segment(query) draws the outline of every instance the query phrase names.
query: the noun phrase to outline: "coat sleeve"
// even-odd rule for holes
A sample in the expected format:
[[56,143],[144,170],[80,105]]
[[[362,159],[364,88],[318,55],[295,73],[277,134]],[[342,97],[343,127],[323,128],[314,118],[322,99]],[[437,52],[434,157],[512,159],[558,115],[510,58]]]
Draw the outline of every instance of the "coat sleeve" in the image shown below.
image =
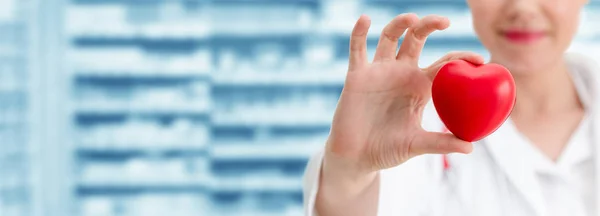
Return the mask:
[[[443,163],[440,156],[432,155],[424,155],[410,160],[399,166],[381,171],[378,216],[418,216],[433,215],[432,208],[434,197],[434,191],[440,186],[439,181],[441,172],[435,171],[443,169]],[[304,216],[319,216],[315,209],[315,203],[319,185],[321,167],[323,156],[323,151],[321,151],[312,156],[307,165],[303,179],[303,194]]]
[[324,151],[321,150],[310,158],[304,172],[303,183],[303,199],[304,215],[307,216],[318,216],[318,215],[315,209],[315,203],[319,185],[321,171],[321,167],[323,158]]
[[[427,216],[434,215],[435,193],[441,185],[441,176],[443,169],[443,157],[439,155],[423,155],[418,157],[413,158],[399,166],[381,171],[378,216]],[[303,181],[303,204],[305,216],[319,216],[315,209],[315,203],[319,185],[324,149],[321,149],[318,153],[314,154],[309,160],[304,172]],[[441,130],[436,121],[436,116],[431,116],[431,110],[426,111],[427,115],[424,119],[424,128],[427,130]]]

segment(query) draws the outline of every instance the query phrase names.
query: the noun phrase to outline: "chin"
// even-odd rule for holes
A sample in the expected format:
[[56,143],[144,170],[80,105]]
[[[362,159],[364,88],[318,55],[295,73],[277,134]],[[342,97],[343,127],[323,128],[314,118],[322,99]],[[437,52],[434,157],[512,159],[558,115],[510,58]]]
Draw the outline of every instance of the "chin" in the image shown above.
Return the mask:
[[514,76],[524,76],[533,75],[537,73],[542,73],[554,64],[558,62],[562,57],[562,53],[554,55],[550,55],[547,53],[558,53],[546,50],[534,51],[528,50],[530,51],[509,52],[505,52],[501,54],[496,55],[492,55],[492,62],[500,64],[509,69]]

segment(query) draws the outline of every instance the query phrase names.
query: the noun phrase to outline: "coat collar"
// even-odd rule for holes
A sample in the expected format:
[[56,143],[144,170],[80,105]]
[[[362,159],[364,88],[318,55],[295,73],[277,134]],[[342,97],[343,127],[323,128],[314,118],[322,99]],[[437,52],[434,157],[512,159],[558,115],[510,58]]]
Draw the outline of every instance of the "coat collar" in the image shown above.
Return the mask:
[[588,115],[591,119],[592,135],[591,140],[592,138],[593,145],[591,149],[593,151],[595,175],[595,192],[596,212],[600,212],[600,157],[600,99],[600,66],[593,60],[588,57],[578,54],[571,54],[567,55],[567,60],[570,64],[571,69],[574,74],[573,77],[578,91],[581,98],[588,111]]
[[595,199],[596,205],[596,212],[600,212],[600,162],[599,158],[600,154],[600,87],[600,66],[594,61],[584,56],[573,54],[568,56],[569,60],[574,68],[579,72],[579,81],[581,84],[578,90],[587,94],[588,106],[589,114],[592,121],[592,140],[594,144],[591,150],[594,152],[595,174],[595,179],[596,183],[595,187],[596,193]]
[[[493,159],[502,171],[527,201],[536,215],[542,216],[547,214],[544,204],[543,194],[540,185],[537,183],[533,165],[532,167],[528,161],[528,155],[523,151],[517,150],[522,148],[518,146],[520,137],[513,136],[517,133],[515,128],[511,126],[511,121],[509,120],[488,137],[481,141]],[[600,143],[600,105],[600,90],[598,87],[600,80],[597,73],[600,73],[599,67],[591,60],[581,55],[569,53],[565,57],[569,65],[573,80],[576,84],[577,89],[583,103],[588,111],[588,116],[592,119],[593,135],[592,139],[594,143]],[[595,160],[596,177],[597,181],[600,180],[600,160]],[[600,154],[600,149],[595,145],[593,149],[595,157]],[[596,187],[596,194],[600,195],[600,187]],[[597,199],[597,205],[600,209],[600,199]]]

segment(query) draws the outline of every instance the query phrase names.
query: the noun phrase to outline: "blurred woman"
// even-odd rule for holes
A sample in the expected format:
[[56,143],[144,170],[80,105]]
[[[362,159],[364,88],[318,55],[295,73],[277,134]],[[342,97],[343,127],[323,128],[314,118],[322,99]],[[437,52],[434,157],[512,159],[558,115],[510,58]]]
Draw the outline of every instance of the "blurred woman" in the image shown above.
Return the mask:
[[[426,38],[435,31],[446,29],[450,24],[447,18],[433,15],[420,18],[413,14],[403,14],[394,18],[383,30],[372,62],[367,59],[366,35],[371,23],[367,16],[361,16],[353,29],[350,44],[349,69],[325,148],[311,159],[305,172],[304,189],[306,215],[332,216],[371,215],[491,215],[588,216],[597,214],[599,189],[598,185],[600,128],[599,106],[600,98],[598,70],[593,62],[583,56],[566,52],[576,34],[580,15],[587,0],[467,0],[473,19],[473,26],[478,37],[490,54],[490,62],[500,64],[509,69],[515,81],[518,98],[509,119],[491,135],[474,143],[466,142],[443,130],[444,126],[430,103],[432,81],[440,67],[451,60],[460,59],[476,64],[484,64],[484,58],[471,52],[452,52],[426,68],[419,68],[418,63]],[[405,36],[398,50],[400,36]]]

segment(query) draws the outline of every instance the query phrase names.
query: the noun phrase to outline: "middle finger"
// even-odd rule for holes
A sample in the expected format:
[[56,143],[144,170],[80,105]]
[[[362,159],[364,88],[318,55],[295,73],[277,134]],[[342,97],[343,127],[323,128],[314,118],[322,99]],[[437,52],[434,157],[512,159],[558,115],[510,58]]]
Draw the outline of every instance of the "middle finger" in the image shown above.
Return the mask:
[[432,33],[437,30],[441,30],[446,29],[449,25],[449,20],[444,17],[434,15],[430,15],[425,17],[421,20],[413,27],[409,29],[402,44],[398,53],[396,59],[400,60],[405,59],[413,62],[414,63],[418,63],[419,56],[420,56],[425,43],[427,37]]
[[411,27],[415,23],[418,21],[418,17],[414,14],[402,14],[397,16],[389,23],[385,26],[381,34],[376,50],[374,61],[390,59],[394,59],[398,46],[398,42],[399,38],[403,35],[407,28]]

